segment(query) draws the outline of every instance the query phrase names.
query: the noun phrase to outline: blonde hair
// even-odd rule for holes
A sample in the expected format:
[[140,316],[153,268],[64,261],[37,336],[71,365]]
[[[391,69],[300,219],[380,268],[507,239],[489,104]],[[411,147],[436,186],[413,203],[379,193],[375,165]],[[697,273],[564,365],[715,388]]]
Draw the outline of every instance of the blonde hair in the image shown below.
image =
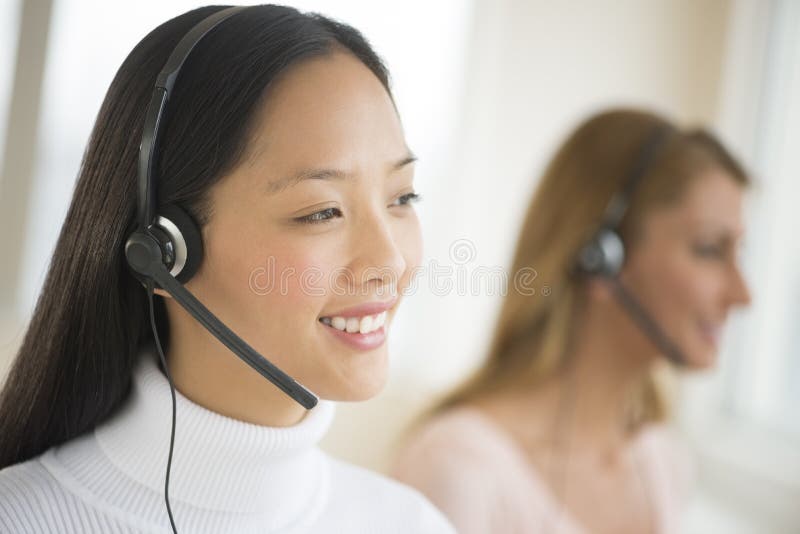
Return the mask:
[[[629,251],[636,244],[643,219],[654,207],[677,202],[691,180],[707,169],[722,169],[744,188],[750,183],[747,173],[714,136],[703,129],[679,130],[665,119],[645,111],[620,109],[604,112],[592,117],[578,127],[559,149],[545,170],[525,216],[516,247],[510,279],[524,269],[535,269],[537,278],[550,286],[551,293],[545,297],[539,290],[533,296],[511,288],[504,298],[486,360],[468,380],[447,394],[422,416],[421,420],[447,409],[511,387],[534,387],[561,370],[570,351],[569,343],[581,308],[586,278],[575,275],[572,268],[578,251],[599,228],[607,205],[614,194],[622,188],[634,161],[653,132],[662,127],[671,131],[641,178],[630,200],[630,206],[619,227],[619,232]],[[632,426],[667,419],[670,409],[664,382],[669,379],[662,366],[654,365],[635,392],[631,408]]]

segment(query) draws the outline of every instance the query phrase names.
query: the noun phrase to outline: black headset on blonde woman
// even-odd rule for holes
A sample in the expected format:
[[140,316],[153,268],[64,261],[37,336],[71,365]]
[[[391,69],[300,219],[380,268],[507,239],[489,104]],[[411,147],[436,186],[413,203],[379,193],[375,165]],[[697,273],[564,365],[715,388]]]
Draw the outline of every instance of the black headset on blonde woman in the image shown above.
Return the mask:
[[685,355],[669,337],[631,291],[625,288],[619,278],[625,259],[625,246],[619,232],[619,228],[638,185],[650,169],[675,130],[665,123],[654,128],[639,151],[621,189],[614,194],[606,208],[600,228],[594,235],[580,250],[576,264],[577,271],[587,276],[600,277],[608,282],[616,299],[636,323],[673,364],[682,365],[686,363]]
[[172,400],[172,427],[165,485],[165,500],[172,530],[177,533],[169,501],[168,489],[175,434],[176,403],[174,386],[159,339],[153,312],[153,290],[157,287],[167,292],[200,323],[236,355],[306,409],[312,409],[318,402],[317,397],[266,359],[225,325],[183,286],[197,270],[203,258],[203,245],[199,228],[186,211],[176,205],[162,207],[156,214],[158,182],[156,174],[159,135],[163,131],[170,95],[184,63],[200,40],[221,23],[246,7],[229,7],[212,14],[194,26],[178,43],[159,74],[147,109],[139,152],[138,179],[137,228],[127,239],[125,246],[126,260],[135,277],[145,285],[149,302],[150,321],[155,343],[171,388]]

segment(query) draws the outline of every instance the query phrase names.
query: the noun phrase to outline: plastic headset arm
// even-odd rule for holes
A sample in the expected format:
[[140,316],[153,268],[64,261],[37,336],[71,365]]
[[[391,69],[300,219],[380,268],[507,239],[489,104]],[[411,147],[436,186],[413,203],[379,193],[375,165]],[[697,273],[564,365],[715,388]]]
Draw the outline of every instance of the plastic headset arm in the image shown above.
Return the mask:
[[205,306],[168,272],[163,264],[159,264],[153,267],[151,274],[153,279],[212,334],[235,354],[306,409],[311,409],[319,402],[317,397],[262,356],[212,314]]
[[607,279],[612,288],[614,295],[631,317],[665,355],[670,360],[675,364],[683,366],[686,362],[686,358],[677,346],[670,340],[637,299],[625,288],[617,277],[609,277]]

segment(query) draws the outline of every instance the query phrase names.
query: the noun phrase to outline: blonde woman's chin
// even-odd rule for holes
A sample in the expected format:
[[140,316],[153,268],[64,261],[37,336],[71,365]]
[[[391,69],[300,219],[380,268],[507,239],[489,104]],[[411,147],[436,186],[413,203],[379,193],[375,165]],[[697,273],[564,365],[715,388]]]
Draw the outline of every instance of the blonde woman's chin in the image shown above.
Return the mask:
[[685,368],[696,371],[712,370],[717,366],[719,350],[716,343],[707,340],[703,340],[689,350],[685,352],[686,361]]

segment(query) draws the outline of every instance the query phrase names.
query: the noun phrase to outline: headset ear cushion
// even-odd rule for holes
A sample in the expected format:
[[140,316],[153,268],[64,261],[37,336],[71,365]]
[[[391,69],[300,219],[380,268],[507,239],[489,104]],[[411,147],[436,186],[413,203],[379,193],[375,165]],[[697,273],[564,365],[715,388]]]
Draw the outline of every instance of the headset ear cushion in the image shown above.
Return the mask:
[[[197,271],[202,261],[204,253],[201,233],[199,227],[192,217],[184,210],[176,205],[169,205],[159,210],[159,216],[167,219],[173,223],[180,233],[183,239],[185,245],[186,255],[184,266],[175,276],[178,281],[185,284]],[[180,236],[175,236],[176,239],[180,239]]]
[[602,272],[604,263],[603,252],[597,240],[597,236],[595,236],[583,246],[579,252],[578,257],[578,268],[582,273],[590,275],[597,275]]
[[617,276],[621,270],[625,259],[625,249],[621,238],[617,232],[611,229],[601,229],[580,251],[578,259],[578,266],[585,273],[591,275]]

